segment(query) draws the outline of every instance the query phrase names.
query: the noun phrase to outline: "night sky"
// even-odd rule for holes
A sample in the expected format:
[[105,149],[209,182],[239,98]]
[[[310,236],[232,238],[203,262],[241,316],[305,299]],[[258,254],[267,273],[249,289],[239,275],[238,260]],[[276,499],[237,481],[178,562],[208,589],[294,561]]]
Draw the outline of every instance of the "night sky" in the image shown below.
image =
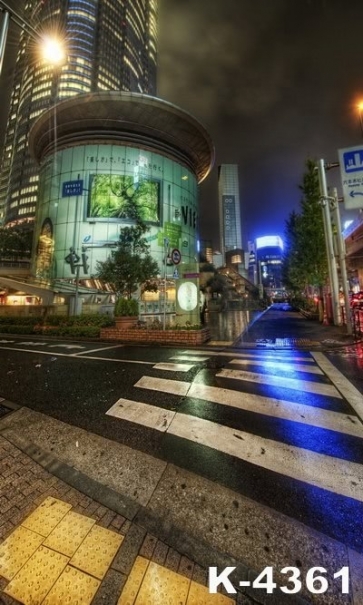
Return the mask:
[[[159,0],[159,31],[158,92],[159,96],[182,107],[203,123],[213,139],[216,149],[216,162],[212,173],[201,186],[200,223],[202,237],[211,240],[218,249],[217,166],[222,163],[239,164],[243,243],[260,235],[284,233],[285,222],[292,210],[299,210],[300,190],[305,161],[309,157],[334,162],[338,161],[337,149],[363,144],[357,108],[358,101],[363,98],[363,1],[357,0]],[[11,50],[16,48],[16,33],[13,25],[10,29],[6,62],[0,82],[0,141],[4,130],[4,116],[7,112],[4,91],[9,87],[11,72],[8,66]],[[328,183],[340,187],[339,169],[328,173]],[[342,220],[356,216],[357,211],[347,213],[341,206]]]
[[[292,210],[299,210],[301,196],[300,189],[306,158],[324,159],[328,162],[338,162],[337,149],[363,144],[356,104],[363,95],[363,2],[358,0],[160,0],[158,84],[158,95],[178,105],[191,113],[204,124],[212,137],[216,148],[216,161],[214,171],[201,186],[201,231],[203,237],[212,239],[218,248],[217,166],[222,163],[239,164],[243,242],[265,234],[284,234],[285,222]],[[328,183],[337,187],[341,196],[339,168],[328,172]],[[341,208],[342,220],[356,216],[357,211],[348,213]]]

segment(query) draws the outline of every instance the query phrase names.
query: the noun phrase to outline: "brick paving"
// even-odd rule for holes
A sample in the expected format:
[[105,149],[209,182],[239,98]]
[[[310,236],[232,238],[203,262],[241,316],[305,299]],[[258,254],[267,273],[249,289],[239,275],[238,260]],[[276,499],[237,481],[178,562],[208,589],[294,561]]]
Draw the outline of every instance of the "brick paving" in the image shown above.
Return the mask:
[[[85,495],[62,480],[54,476],[0,435],[0,543],[7,538],[22,521],[49,496],[60,499],[72,505],[72,510],[95,519],[97,524],[121,534],[125,537],[116,555],[93,600],[91,605],[116,605],[137,556],[142,556],[203,585],[207,586],[207,571],[149,533],[144,529]],[[8,582],[0,576],[0,605],[19,605],[19,602],[2,592]],[[245,595],[239,594],[236,601],[237,605],[250,605],[254,602]]]

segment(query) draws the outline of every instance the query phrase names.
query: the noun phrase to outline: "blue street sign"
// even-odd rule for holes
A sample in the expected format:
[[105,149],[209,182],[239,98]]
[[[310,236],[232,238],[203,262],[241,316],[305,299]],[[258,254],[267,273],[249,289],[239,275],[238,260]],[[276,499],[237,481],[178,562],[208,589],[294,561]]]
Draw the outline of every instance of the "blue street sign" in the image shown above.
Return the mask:
[[344,152],[343,150],[343,155],[344,169],[346,173],[350,173],[358,171],[363,171],[363,149],[355,148],[352,150]]
[[344,205],[346,209],[358,209],[363,207],[363,147],[360,146],[339,150],[339,161],[344,201]]
[[62,197],[67,197],[81,195],[83,191],[83,180],[75,180],[71,181],[63,182],[62,187]]

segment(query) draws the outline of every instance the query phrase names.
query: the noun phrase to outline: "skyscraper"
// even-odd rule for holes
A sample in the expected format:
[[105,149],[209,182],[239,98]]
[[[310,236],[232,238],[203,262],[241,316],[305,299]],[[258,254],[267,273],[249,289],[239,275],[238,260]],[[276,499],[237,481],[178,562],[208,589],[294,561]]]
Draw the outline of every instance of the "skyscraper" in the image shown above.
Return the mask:
[[[28,135],[34,120],[56,102],[81,93],[108,90],[128,91],[156,95],[157,31],[157,0],[36,0],[26,0],[24,11],[24,21],[30,23],[40,34],[56,34],[65,40],[67,59],[63,66],[56,68],[47,64],[40,57],[35,43],[25,32],[21,32],[16,64],[0,174],[0,224],[14,225],[32,222],[35,214],[38,188],[38,168],[28,153]],[[49,128],[56,128],[56,113],[53,122],[49,124]]]
[[223,255],[225,264],[225,253],[232,250],[242,250],[241,218],[239,188],[238,165],[232,164],[223,164],[218,167],[219,214],[220,232],[220,242],[221,252]]

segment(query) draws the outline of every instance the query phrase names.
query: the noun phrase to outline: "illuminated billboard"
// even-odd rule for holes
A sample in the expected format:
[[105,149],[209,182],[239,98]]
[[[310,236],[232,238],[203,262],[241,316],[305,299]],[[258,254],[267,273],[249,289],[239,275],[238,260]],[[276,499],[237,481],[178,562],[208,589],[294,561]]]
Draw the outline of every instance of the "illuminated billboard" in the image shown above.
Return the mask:
[[257,250],[262,248],[269,247],[279,247],[282,251],[283,247],[283,242],[280,236],[262,236],[264,237],[259,237],[255,239],[256,244],[256,248]]
[[33,261],[32,274],[38,278],[46,280],[72,278],[70,266],[65,260],[72,246],[80,256],[82,248],[86,247],[89,252],[89,275],[96,274],[98,261],[103,262],[117,245],[121,231],[125,226],[134,224],[139,217],[148,227],[146,235],[152,257],[159,263],[161,275],[164,269],[165,241],[168,241],[170,252],[174,249],[180,250],[181,264],[192,262],[197,252],[198,220],[197,180],[194,174],[184,166],[158,153],[138,147],[129,147],[125,145],[87,144],[58,150],[55,158],[50,155],[41,167],[38,205],[36,218],[33,257],[39,257],[37,262]]
[[145,178],[137,180],[132,176],[120,174],[98,174],[90,174],[89,194],[87,218],[93,218],[128,222],[138,216],[146,223],[160,224],[160,181],[158,180]]

